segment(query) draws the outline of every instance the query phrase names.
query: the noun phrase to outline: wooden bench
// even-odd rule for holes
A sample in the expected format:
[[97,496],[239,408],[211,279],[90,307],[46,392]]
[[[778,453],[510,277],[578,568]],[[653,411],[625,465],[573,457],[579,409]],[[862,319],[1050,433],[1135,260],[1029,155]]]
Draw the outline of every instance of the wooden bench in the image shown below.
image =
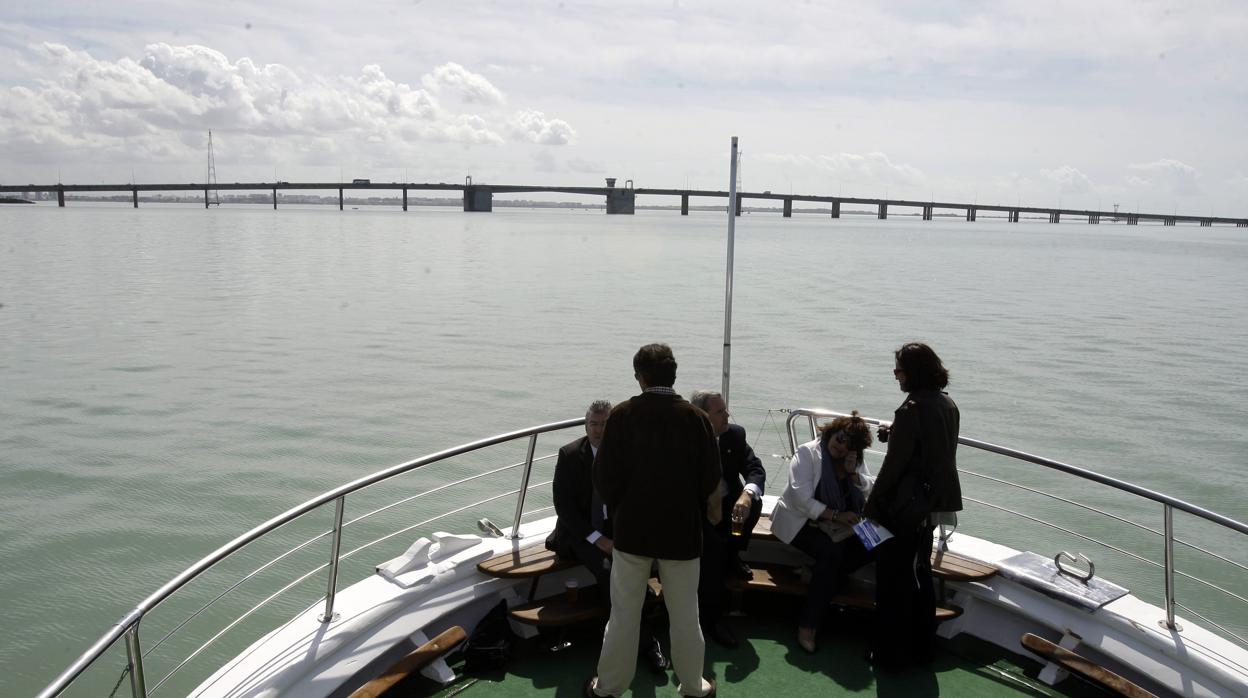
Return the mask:
[[420,670],[432,663],[466,640],[466,633],[461,626],[453,626],[405,656],[388,669],[380,676],[370,681],[352,693],[349,698],[377,698],[412,673]]
[[1028,632],[1021,639],[1021,646],[1089,682],[1117,695],[1133,698],[1157,698],[1154,694],[1123,677],[1074,652]]
[[[753,565],[753,579],[730,578],[727,583],[728,588],[734,592],[739,593],[746,591],[762,591],[797,596],[803,596],[807,593],[808,583],[802,580],[798,568],[785,565]],[[875,600],[869,595],[857,593],[837,594],[831,600],[832,605],[871,611],[875,610]],[[950,604],[943,604],[936,607],[936,621],[941,622],[955,618],[961,615],[963,611],[960,607]]]
[[[963,582],[982,581],[995,575],[998,571],[995,566],[947,551],[941,552],[934,550],[931,559],[932,574],[935,579],[947,581]],[[762,516],[759,520],[752,534],[753,539],[774,541],[779,542],[772,529],[772,522],[769,516]]]
[[[537,627],[561,627],[607,616],[608,607],[600,601],[598,590],[595,585],[579,589],[573,600],[567,592],[540,599],[535,599],[538,582],[542,575],[580,567],[580,563],[558,557],[556,553],[541,546],[532,546],[486,559],[477,565],[479,571],[489,576],[506,579],[534,579],[528,596],[529,602],[509,609],[509,615],[518,622]],[[658,579],[651,578],[649,584],[655,599],[661,598],[662,589]]]

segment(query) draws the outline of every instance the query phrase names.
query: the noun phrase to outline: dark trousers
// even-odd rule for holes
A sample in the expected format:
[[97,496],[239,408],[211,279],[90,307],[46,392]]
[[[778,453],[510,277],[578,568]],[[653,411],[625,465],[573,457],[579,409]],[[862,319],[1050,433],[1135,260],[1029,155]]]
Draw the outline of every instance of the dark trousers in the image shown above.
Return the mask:
[[729,595],[726,585],[726,576],[731,566],[738,563],[740,554],[746,549],[753,530],[761,515],[761,500],[755,500],[744,523],[742,536],[731,536],[731,517],[732,503],[726,503],[723,518],[718,525],[712,526],[704,518],[703,533],[703,549],[700,561],[700,572],[698,593],[700,622],[704,625],[712,625],[722,618],[727,608]]
[[831,598],[842,584],[848,574],[868,563],[872,557],[855,534],[837,543],[817,527],[804,526],[792,541],[793,545],[814,559],[813,575],[799,617],[799,627],[817,629],[821,623],[827,611]]
[[931,657],[936,632],[935,603],[930,560],[933,538],[933,528],[926,526],[915,531],[903,533],[894,532],[894,537],[876,548],[876,581],[877,633],[874,643],[874,650],[877,656],[887,661],[902,661],[913,658],[923,659]]
[[[583,539],[572,542],[569,546],[576,560],[586,567],[595,578],[601,599],[605,605],[610,606],[610,568],[603,564],[608,558],[597,546]],[[660,647],[659,641],[643,614],[639,636],[639,653],[644,653],[652,647]]]

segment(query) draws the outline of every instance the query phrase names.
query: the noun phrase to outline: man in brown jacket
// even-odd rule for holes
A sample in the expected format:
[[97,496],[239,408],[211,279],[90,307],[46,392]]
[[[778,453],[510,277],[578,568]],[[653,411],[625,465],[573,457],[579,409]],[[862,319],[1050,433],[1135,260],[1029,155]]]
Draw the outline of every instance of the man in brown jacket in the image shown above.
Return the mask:
[[705,643],[699,626],[697,594],[705,502],[722,478],[714,431],[706,414],[689,403],[672,390],[678,364],[666,344],[643,345],[632,361],[642,393],[617,405],[611,412],[593,468],[594,486],[612,514],[614,537],[611,574],[611,610],[598,665],[598,676],[587,681],[584,693],[591,696],[620,696],[628,689],[635,672],[640,619],[647,581],[653,564],[657,561],[670,621],[671,658],[682,695],[700,697],[715,694],[714,682],[703,678]]

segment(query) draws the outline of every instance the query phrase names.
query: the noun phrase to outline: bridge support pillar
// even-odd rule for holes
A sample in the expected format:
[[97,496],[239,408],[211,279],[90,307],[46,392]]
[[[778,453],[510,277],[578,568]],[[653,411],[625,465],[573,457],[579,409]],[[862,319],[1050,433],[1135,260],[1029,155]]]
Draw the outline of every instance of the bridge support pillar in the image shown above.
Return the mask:
[[841,203],[838,199],[831,202],[831,218],[836,219],[840,218],[841,214]]
[[1090,224],[1099,224],[1100,220],[1100,216],[1097,214],[1089,214],[1087,222]]
[[792,217],[792,210],[793,200],[790,198],[786,198],[783,203],[783,217],[789,218]]
[[887,218],[887,213],[888,207],[887,203],[880,202],[878,210],[878,219],[882,220]]
[[139,205],[138,202],[138,188],[135,186],[132,190],[132,201],[133,207],[137,209]]
[[1201,219],[1200,224],[1201,227],[1212,227],[1212,219]]
[[57,192],[58,207],[65,207],[65,198],[64,189],[60,188]]
[[685,216],[689,215],[689,194],[681,194],[681,215]]
[[1060,223],[1060,213],[1055,211],[1049,214],[1050,223]]
[[492,191],[478,186],[466,186],[464,190],[464,197],[463,210],[466,212],[492,212]]
[[402,190],[402,210],[407,212],[408,208],[408,190],[406,186]]
[[977,214],[977,209],[973,207],[968,207],[966,215],[966,220],[969,222],[975,222]]
[[1019,222],[1020,215],[1020,211],[1016,210],[1011,210],[1007,212],[1007,218],[1008,222]]
[[922,220],[929,221],[933,219],[933,206],[922,206]]
[[1248,228],[1248,221],[1242,221],[1236,223],[1236,227],[1243,227]]
[[209,194],[209,189],[205,187],[204,192],[204,205],[206,209],[210,207]]
[[339,196],[339,207],[340,211],[344,210],[344,190],[341,186],[338,190]]
[[275,186],[272,190],[272,201],[273,209],[276,210],[278,201],[277,196],[277,189]]
[[736,198],[735,216],[742,216],[743,204],[743,198],[739,192]]
[[1138,225],[1138,215],[1132,215],[1128,214],[1126,218],[1127,218],[1127,225]]
[[1164,219],[1164,226],[1176,226],[1176,219],[1172,217],[1168,217]]
[[613,189],[606,194],[606,210],[607,214],[618,214],[631,215],[635,213],[635,193],[631,187],[627,187],[622,189]]

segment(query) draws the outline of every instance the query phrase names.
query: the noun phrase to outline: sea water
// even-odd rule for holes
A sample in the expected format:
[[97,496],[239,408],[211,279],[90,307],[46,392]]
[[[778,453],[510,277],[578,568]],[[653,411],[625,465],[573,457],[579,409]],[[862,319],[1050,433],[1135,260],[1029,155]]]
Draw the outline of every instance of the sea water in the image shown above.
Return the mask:
[[[393,464],[487,435],[582,415],[588,402],[635,394],[630,357],[642,343],[667,341],[680,362],[676,389],[720,388],[723,362],[726,216],[641,210],[633,217],[585,211],[499,208],[488,214],[436,208],[336,210],[328,207],[132,207],[72,202],[67,206],[0,207],[0,581],[7,623],[0,645],[0,695],[23,695],[40,688],[148,592],[234,536],[324,490]],[[1243,398],[1248,363],[1248,233],[1240,229],[1039,222],[920,220],[755,212],[737,219],[729,403],[769,470],[768,494],[780,494],[786,474],[783,407],[823,407],[888,419],[903,397],[892,377],[893,350],[907,340],[930,342],[951,370],[950,392],[961,408],[963,434],[1034,453],[1155,489],[1240,520],[1248,519],[1248,403]],[[1159,604],[1162,578],[1157,568],[1003,511],[1025,511],[1059,526],[1088,512],[996,481],[963,475],[968,501],[959,530],[1052,556],[1061,550],[1086,553],[1138,595]],[[990,460],[963,447],[959,464],[989,477],[1111,507],[1149,528],[1161,528],[1161,506],[1055,476],[1035,466]],[[1243,634],[1248,625],[1243,603],[1181,579],[1180,599]],[[1179,514],[1177,532],[1243,565],[1244,540]],[[1182,549],[1179,557],[1233,592],[1246,595],[1242,572]],[[258,630],[225,638],[204,657],[228,658],[289,612],[267,611]],[[106,669],[85,685],[106,694],[125,662],[115,650]],[[1161,540],[1144,531],[1136,553],[1160,561]]]

